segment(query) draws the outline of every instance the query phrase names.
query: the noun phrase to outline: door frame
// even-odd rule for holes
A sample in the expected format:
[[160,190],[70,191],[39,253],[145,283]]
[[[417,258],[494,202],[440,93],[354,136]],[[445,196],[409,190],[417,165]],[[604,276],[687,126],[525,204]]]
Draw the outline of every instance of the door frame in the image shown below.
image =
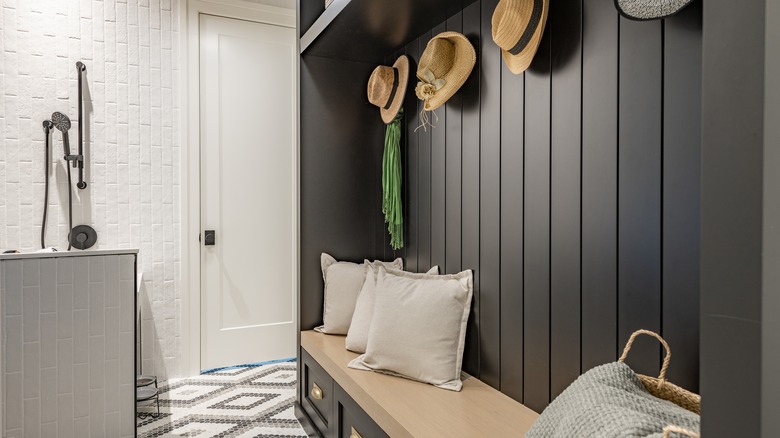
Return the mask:
[[[181,5],[179,16],[180,67],[181,149],[181,228],[180,232],[181,252],[181,272],[180,281],[181,301],[180,352],[179,375],[184,376],[198,375],[201,370],[201,248],[199,237],[201,231],[200,202],[200,61],[199,57],[200,24],[199,19],[201,14],[250,21],[284,27],[296,28],[296,17],[295,10],[280,8],[237,0],[185,0]],[[295,86],[293,100],[294,157],[293,190],[295,197],[293,216],[295,220],[293,239],[293,254],[294,296],[298,297],[299,281],[299,239],[300,229],[299,218],[300,202],[299,175],[300,167],[298,129],[298,92],[299,58],[295,57]],[[293,315],[297,321],[297,309]]]

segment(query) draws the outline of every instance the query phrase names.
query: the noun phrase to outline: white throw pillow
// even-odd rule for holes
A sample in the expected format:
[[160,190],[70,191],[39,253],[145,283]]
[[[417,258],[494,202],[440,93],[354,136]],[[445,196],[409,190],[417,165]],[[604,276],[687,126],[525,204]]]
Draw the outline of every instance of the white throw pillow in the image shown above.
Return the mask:
[[[325,285],[324,292],[323,325],[314,329],[322,333],[346,335],[349,329],[356,300],[365,279],[367,267],[365,263],[361,264],[339,261],[324,252],[321,256],[321,266]],[[399,258],[392,262],[375,262],[398,269],[402,269],[402,259]]]
[[471,270],[452,275],[415,274],[378,268],[374,311],[369,330],[366,352],[349,363],[349,367],[364,370],[372,370],[425,382],[442,388],[459,391],[463,385],[460,379],[466,329],[473,292],[473,276]]
[[398,258],[390,262],[386,262],[378,260],[374,260],[373,262],[367,261],[369,260],[364,260],[364,264],[368,265],[376,269],[380,266],[382,266],[386,269],[403,270],[403,262],[402,258]]
[[[377,264],[366,261],[368,265],[365,281],[357,298],[354,311],[348,333],[346,339],[346,348],[351,351],[358,353],[365,353],[368,335],[374,310],[376,288]],[[434,266],[426,274],[439,275],[439,266]]]

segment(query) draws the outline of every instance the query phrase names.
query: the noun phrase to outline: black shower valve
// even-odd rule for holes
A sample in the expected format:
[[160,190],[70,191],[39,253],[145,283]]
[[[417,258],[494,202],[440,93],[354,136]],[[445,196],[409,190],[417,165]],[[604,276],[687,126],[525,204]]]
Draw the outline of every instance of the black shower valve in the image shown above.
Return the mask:
[[93,227],[86,225],[78,225],[72,229],[68,236],[69,241],[72,246],[78,249],[84,250],[93,247],[97,241],[97,234]]

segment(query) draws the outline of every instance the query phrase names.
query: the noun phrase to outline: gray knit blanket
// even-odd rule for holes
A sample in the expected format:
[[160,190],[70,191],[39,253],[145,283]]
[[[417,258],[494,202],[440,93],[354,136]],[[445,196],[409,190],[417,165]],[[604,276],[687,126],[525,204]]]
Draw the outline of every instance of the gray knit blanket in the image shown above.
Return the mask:
[[645,437],[661,438],[664,426],[675,425],[699,434],[700,426],[700,416],[667,401],[656,398],[648,392],[631,368],[624,363],[614,362],[594,368],[579,377],[545,409],[526,435],[527,438],[544,437]]

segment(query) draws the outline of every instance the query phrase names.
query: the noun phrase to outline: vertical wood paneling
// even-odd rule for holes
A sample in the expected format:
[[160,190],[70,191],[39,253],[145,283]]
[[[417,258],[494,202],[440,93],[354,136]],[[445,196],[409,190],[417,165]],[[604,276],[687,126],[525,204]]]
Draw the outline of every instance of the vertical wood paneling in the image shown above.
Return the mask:
[[[365,82],[373,69],[369,64],[338,61],[311,56],[302,58],[300,74],[301,114],[300,196],[301,200],[300,302],[299,323],[302,330],[312,329],[322,322],[323,290],[322,274],[319,260],[322,252],[328,252],[338,259],[359,262],[373,254],[376,232],[373,219],[376,213],[372,198],[374,192],[372,183],[380,172],[374,165],[372,153],[365,145],[383,145],[383,133],[381,124],[377,124],[375,110],[367,111]],[[345,118],[338,114],[353,114]],[[337,180],[332,175],[341,175]]]
[[501,193],[501,91],[502,57],[499,47],[491,40],[491,17],[498,0],[482,0],[481,5],[481,58],[480,92],[481,100],[480,138],[480,284],[480,379],[497,389],[500,385],[500,336],[501,304],[500,271],[501,223],[500,219],[501,205],[500,197]]
[[[430,211],[430,266],[438,265],[441,272],[445,269],[446,233],[445,219],[446,211],[446,150],[445,146],[447,130],[447,109],[443,107],[437,111],[438,118],[437,129],[431,129],[431,193],[430,200],[431,204]],[[446,30],[446,22],[433,29],[432,35],[434,36]]]
[[[701,172],[701,2],[695,2],[680,14],[663,21],[637,22],[619,18],[612,0],[562,0],[552,3],[546,31],[531,68],[523,75],[510,74],[491,38],[491,17],[498,0],[480,0],[400,49],[411,58],[410,82],[405,100],[405,127],[402,137],[406,237],[403,253],[408,270],[421,271],[437,263],[446,272],[474,269],[475,290],[463,361],[464,370],[539,412],[581,372],[614,360],[631,332],[642,327],[662,332],[675,351],[669,379],[695,391],[698,386],[700,180]],[[336,257],[358,261],[372,252],[389,260],[393,255],[380,209],[378,183],[382,146],[377,110],[364,102],[364,82],[373,66],[307,56],[301,66],[302,122],[302,288],[301,327],[310,328],[321,320],[322,302],[318,252],[337,250]],[[479,53],[476,67],[462,88],[437,113],[436,129],[418,130],[420,105],[414,94],[416,64],[430,37],[446,29],[464,32]],[[660,347],[644,338],[636,343],[628,362],[640,373],[657,374],[660,362]],[[320,182],[335,174],[349,174],[328,187],[336,198],[319,196]],[[333,108],[343,109],[338,123],[327,123]],[[357,193],[363,201],[358,210],[347,203]],[[365,149],[366,138],[373,138],[376,150]],[[321,129],[331,133],[322,149]],[[355,180],[371,182],[356,187]]]
[[689,8],[665,21],[664,75],[663,232],[663,316],[662,329],[664,337],[676,351],[686,351],[685,355],[675,358],[668,374],[670,380],[691,390],[698,391],[699,313],[691,310],[699,308],[699,251],[701,130],[695,128],[701,126],[701,2],[695,2]]
[[583,2],[582,143],[582,309],[582,371],[616,360],[617,326],[617,262],[617,157],[618,45],[619,19],[612,0],[592,0]]
[[406,54],[409,58],[410,64],[410,83],[407,89],[407,94],[404,107],[406,123],[405,143],[406,143],[405,163],[406,203],[407,211],[405,215],[405,232],[406,236],[405,243],[405,269],[416,273],[418,269],[418,252],[420,236],[418,225],[419,212],[418,207],[419,196],[418,157],[419,151],[417,134],[415,130],[419,123],[418,106],[418,101],[415,95],[413,72],[416,72],[417,64],[420,55],[419,40],[415,40],[406,46]]
[[[461,238],[462,172],[462,93],[457,93],[445,104],[446,124],[442,127],[446,132],[446,221],[445,225],[446,235],[446,266],[441,267],[443,272],[456,273],[461,271]],[[448,31],[462,32],[463,13],[459,12],[448,20],[446,24]]]
[[479,51],[480,29],[480,2],[476,2],[463,10],[463,32],[477,49],[477,62],[469,78],[463,86],[461,93],[462,97],[462,201],[463,205],[469,207],[463,209],[462,220],[462,264],[464,268],[474,270],[474,291],[471,314],[469,319],[463,365],[464,371],[479,377],[480,369],[479,359],[480,351],[479,325],[480,321],[480,271],[479,248],[480,161],[480,55]]
[[551,239],[550,328],[551,332],[550,359],[551,399],[555,397],[580,375],[580,310],[581,192],[581,128],[582,80],[581,35],[582,0],[560,0],[559,7],[553,9],[550,15],[550,23],[553,29],[552,38],[551,122],[552,126],[551,143]]
[[[419,162],[418,175],[419,180],[418,221],[419,232],[418,245],[418,272],[424,272],[431,268],[431,179],[432,172],[431,161],[431,142],[432,128],[420,129],[417,132],[419,153],[418,158]],[[419,49],[421,55],[432,36],[432,32],[426,32],[419,40]],[[437,113],[443,111],[437,109]]]
[[[614,360],[633,329],[661,330],[677,353],[669,376],[676,382],[695,390],[698,377],[698,262],[700,133],[699,120],[701,5],[695,4],[666,22],[634,22],[619,18],[611,0],[563,0],[552,5],[546,32],[531,68],[523,75],[510,74],[491,38],[491,17],[498,0],[484,0],[473,4],[403,48],[413,65],[405,107],[404,153],[406,224],[406,262],[409,270],[420,271],[438,263],[446,273],[474,269],[475,291],[463,362],[463,369],[539,412],[584,370]],[[438,112],[435,129],[417,131],[419,106],[414,93],[416,63],[430,37],[446,29],[464,32],[478,51],[478,62],[466,83]],[[644,338],[636,344],[629,361],[640,373],[657,374],[661,349]],[[388,241],[383,223],[383,246]]]
[[550,109],[551,27],[549,21],[544,36],[530,69],[526,72],[525,95],[525,157],[524,210],[525,214],[524,229],[524,320],[524,404],[540,413],[549,402],[550,396],[550,125]]
[[[620,26],[619,93],[619,166],[618,221],[619,225],[618,244],[618,316],[619,346],[623,345],[635,329],[660,330],[661,310],[661,230],[662,66],[662,21],[637,22],[621,18]],[[628,362],[636,371],[650,375],[657,375],[660,367],[660,348],[657,341],[643,338],[633,346]]]
[[501,110],[501,250],[500,258],[501,292],[501,312],[500,331],[505,335],[500,337],[501,355],[501,391],[518,401],[522,402],[523,378],[523,211],[524,143],[523,139],[524,117],[524,75],[513,75],[502,61],[501,87],[502,91]]

